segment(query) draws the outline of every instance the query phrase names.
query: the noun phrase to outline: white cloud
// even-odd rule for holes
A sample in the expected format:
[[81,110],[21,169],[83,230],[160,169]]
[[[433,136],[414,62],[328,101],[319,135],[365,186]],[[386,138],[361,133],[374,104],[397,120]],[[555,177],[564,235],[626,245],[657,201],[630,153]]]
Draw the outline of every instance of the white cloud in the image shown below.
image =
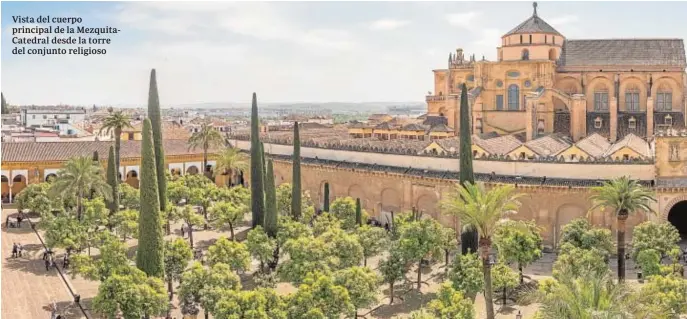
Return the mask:
[[407,20],[385,19],[381,19],[376,21],[375,21],[370,24],[370,29],[373,30],[393,30],[407,25],[411,22]]
[[481,12],[469,11],[470,12],[458,13],[452,13],[446,15],[446,19],[449,24],[453,26],[461,27],[466,29],[471,30],[475,29],[475,22],[477,17],[481,16]]
[[556,17],[549,19],[545,20],[553,26],[559,26],[568,24],[576,22],[579,20],[578,16],[574,15],[563,15],[565,16]]

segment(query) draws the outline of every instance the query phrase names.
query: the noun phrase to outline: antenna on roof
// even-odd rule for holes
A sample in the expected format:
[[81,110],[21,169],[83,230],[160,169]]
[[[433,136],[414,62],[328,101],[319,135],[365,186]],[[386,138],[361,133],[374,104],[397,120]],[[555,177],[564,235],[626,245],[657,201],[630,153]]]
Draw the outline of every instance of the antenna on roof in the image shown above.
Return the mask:
[[537,16],[537,2],[533,2],[534,13],[532,14],[535,16]]

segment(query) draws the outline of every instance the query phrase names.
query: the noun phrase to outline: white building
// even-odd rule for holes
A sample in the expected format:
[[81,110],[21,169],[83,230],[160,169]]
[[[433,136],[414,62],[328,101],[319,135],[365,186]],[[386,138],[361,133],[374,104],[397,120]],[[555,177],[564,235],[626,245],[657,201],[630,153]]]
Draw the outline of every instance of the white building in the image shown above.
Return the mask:
[[60,124],[70,124],[82,122],[86,119],[87,114],[85,109],[69,110],[44,110],[22,109],[20,115],[21,124],[25,127],[36,127],[47,126],[54,127]]

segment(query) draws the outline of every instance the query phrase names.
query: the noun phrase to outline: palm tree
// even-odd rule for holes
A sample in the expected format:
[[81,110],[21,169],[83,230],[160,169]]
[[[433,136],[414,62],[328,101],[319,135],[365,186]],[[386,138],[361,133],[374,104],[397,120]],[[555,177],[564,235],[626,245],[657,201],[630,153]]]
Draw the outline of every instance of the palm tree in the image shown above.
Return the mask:
[[83,157],[76,157],[71,159],[66,163],[64,168],[58,171],[56,178],[50,187],[49,192],[54,196],[58,196],[61,198],[72,198],[76,197],[77,209],[77,218],[81,221],[82,213],[82,199],[92,191],[96,194],[102,195],[107,200],[111,200],[111,187],[106,183],[101,165],[95,165],[90,156]]
[[546,319],[571,318],[580,319],[615,318],[649,318],[641,315],[643,310],[639,303],[635,302],[637,295],[633,294],[633,290],[624,283],[615,283],[610,273],[585,272],[582,277],[574,277],[569,274],[563,276],[545,289],[531,292],[524,298],[540,303],[539,318]]
[[231,183],[231,178],[234,170],[243,170],[248,168],[247,156],[243,152],[242,154],[238,148],[228,147],[219,153],[217,160],[216,169],[214,172],[215,176],[219,174],[228,174],[229,178],[228,183]]
[[446,213],[458,216],[464,225],[471,225],[478,233],[478,245],[483,264],[483,270],[485,286],[485,294],[487,318],[494,319],[492,279],[491,275],[491,264],[489,258],[489,254],[492,244],[492,237],[499,222],[509,214],[514,213],[520,206],[518,199],[520,195],[514,193],[515,189],[512,185],[494,187],[487,192],[483,184],[473,184],[467,181],[463,186],[459,184],[449,193],[446,199],[441,202],[442,210]]
[[612,208],[617,219],[617,246],[618,278],[622,281],[625,277],[625,237],[626,221],[629,215],[637,211],[643,211],[648,213],[653,211],[649,205],[655,200],[651,191],[641,185],[636,180],[632,180],[628,177],[624,176],[610,181],[605,182],[600,186],[592,188],[593,195],[592,199],[596,205],[590,211],[600,207],[603,211],[607,208]]
[[116,172],[119,173],[120,163],[121,132],[125,128],[132,128],[131,123],[131,118],[126,114],[121,111],[117,111],[109,114],[103,121],[103,125],[100,130],[101,134],[104,130],[108,134],[114,133],[115,145],[115,162]]
[[205,171],[207,167],[208,149],[214,146],[222,146],[225,141],[220,132],[213,127],[208,121],[202,123],[199,131],[192,134],[188,141],[189,146],[189,150],[201,147],[203,150],[203,171]]

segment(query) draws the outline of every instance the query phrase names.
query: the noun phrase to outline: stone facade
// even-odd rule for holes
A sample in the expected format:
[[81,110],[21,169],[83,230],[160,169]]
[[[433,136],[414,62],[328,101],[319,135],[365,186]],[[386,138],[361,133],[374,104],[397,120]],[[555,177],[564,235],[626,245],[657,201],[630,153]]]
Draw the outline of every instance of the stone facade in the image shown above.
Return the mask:
[[447,68],[434,70],[434,93],[426,97],[429,116],[441,116],[447,118],[449,126],[459,133],[457,118],[461,83],[466,83],[469,90],[473,117],[473,130],[475,134],[493,132],[508,134],[525,132],[528,139],[555,132],[568,134],[576,141],[595,131],[613,142],[630,133],[643,137],[651,137],[656,129],[671,127],[685,128],[685,106],[687,98],[685,94],[685,51],[682,39],[634,39],[578,40],[567,39],[539,17],[535,9],[533,16],[502,37],[502,46],[498,48],[498,61],[475,60],[474,55],[467,60],[461,48],[450,54]]

